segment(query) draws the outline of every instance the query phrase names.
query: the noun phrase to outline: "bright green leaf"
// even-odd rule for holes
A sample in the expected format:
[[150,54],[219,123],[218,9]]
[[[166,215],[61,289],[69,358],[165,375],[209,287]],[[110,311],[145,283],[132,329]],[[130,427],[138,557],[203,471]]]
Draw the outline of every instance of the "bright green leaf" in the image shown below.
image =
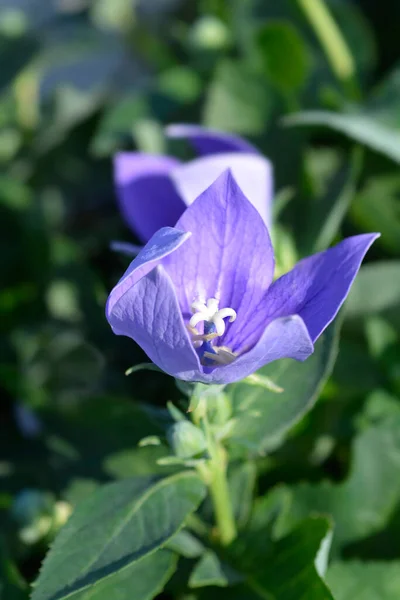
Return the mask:
[[345,318],[352,319],[385,313],[399,314],[400,302],[400,261],[393,260],[391,261],[385,260],[377,262],[370,263],[362,267],[354,283],[348,299],[345,306]]
[[400,596],[400,562],[361,562],[352,560],[348,562],[338,562],[333,564],[329,569],[327,575],[327,583],[329,587],[334,595],[335,600],[397,600]]
[[258,134],[265,128],[271,108],[271,97],[265,82],[261,81],[259,74],[254,73],[244,65],[230,60],[225,60],[219,64],[209,88],[205,104],[203,119],[204,125],[213,128],[244,134]]
[[284,119],[284,124],[288,126],[311,126],[324,127],[340,133],[361,144],[391,159],[397,163],[400,163],[400,133],[391,129],[368,115],[358,114],[343,114],[317,110],[299,113],[289,116]]
[[352,204],[351,215],[358,226],[366,231],[377,231],[382,233],[378,243],[397,255],[400,251],[400,209],[399,205],[400,183],[400,177],[396,175],[385,176],[371,178],[366,185],[355,198]]

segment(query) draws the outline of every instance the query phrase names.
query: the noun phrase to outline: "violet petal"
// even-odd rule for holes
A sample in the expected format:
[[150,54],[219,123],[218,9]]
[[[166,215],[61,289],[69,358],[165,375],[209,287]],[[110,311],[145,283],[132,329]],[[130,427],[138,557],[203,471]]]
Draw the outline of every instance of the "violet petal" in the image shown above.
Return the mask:
[[258,154],[258,150],[248,142],[242,138],[236,135],[214,130],[197,125],[189,124],[171,124],[165,128],[166,135],[171,138],[181,138],[188,139],[198,153],[203,156],[220,153],[233,152],[241,152]]
[[175,188],[169,176],[170,171],[179,165],[179,161],[173,157],[138,153],[134,152],[121,152],[114,157],[114,177],[118,199],[122,213],[127,223],[142,241],[146,242],[159,228],[169,225],[173,227],[185,208],[185,205]]
[[227,169],[231,169],[233,175],[242,192],[258,211],[268,228],[271,224],[271,209],[273,197],[273,179],[271,162],[262,156],[253,154],[225,153],[196,159],[172,169],[170,174],[177,190],[183,200],[188,206]]
[[309,357],[314,349],[306,325],[298,315],[280,318],[273,321],[267,326],[257,344],[248,352],[237,358],[232,364],[216,368],[209,374],[203,376],[205,382],[216,384],[226,384],[241,380],[270,362],[283,358],[290,358],[302,361]]
[[[229,170],[223,173],[185,212],[176,225],[177,229],[194,232],[183,247],[170,254],[162,261],[174,284],[182,310],[188,316],[192,302],[197,299],[206,300],[213,298],[219,299],[220,308],[233,308],[237,314],[236,322],[227,324],[227,332],[234,337],[235,328],[252,317],[255,306],[261,301],[273,278],[274,264],[273,250],[268,231],[259,214],[243,194]],[[265,323],[261,323],[259,330],[253,332],[252,339],[246,341],[251,346],[256,342],[265,328]],[[220,344],[225,343],[221,338]]]
[[265,310],[269,318],[275,318],[297,313],[302,317],[314,342],[335,317],[348,294],[365,255],[370,246],[380,234],[373,233],[359,235],[347,238],[335,246],[327,250],[300,261],[293,270],[279,278],[270,288],[267,294]]
[[108,316],[109,321],[115,333],[130,337],[140,345],[152,362],[169,374],[180,379],[191,380],[199,374],[201,369],[198,357],[195,351],[184,323],[173,286],[169,277],[161,266],[157,266],[131,286],[119,299]]

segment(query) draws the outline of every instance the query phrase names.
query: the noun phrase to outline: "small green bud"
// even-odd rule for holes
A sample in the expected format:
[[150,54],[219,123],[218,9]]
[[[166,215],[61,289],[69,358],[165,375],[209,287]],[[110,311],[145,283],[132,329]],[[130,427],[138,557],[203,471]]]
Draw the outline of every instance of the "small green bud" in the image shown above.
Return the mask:
[[207,15],[200,18],[194,25],[190,33],[190,41],[194,47],[200,50],[217,51],[229,47],[231,44],[231,35],[229,30],[225,23],[216,17]]
[[184,459],[193,457],[205,451],[206,447],[206,441],[203,432],[189,421],[185,420],[186,421],[179,421],[170,427],[167,434],[168,440],[176,456]]

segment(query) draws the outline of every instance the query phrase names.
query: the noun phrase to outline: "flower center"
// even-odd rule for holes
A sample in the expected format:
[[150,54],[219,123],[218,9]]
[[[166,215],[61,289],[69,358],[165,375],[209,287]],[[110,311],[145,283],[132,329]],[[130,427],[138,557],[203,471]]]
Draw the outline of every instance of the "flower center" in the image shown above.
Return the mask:
[[[230,364],[237,356],[227,348],[223,347],[214,347],[213,342],[217,337],[221,337],[225,332],[226,326],[224,319],[228,318],[231,324],[237,317],[235,310],[230,307],[219,309],[219,301],[215,298],[211,298],[205,302],[197,300],[192,303],[191,308],[193,314],[189,322],[189,330],[192,335],[192,340],[201,360],[202,364],[206,366],[216,366],[219,364]],[[201,323],[203,323],[204,332],[202,334],[195,328]]]

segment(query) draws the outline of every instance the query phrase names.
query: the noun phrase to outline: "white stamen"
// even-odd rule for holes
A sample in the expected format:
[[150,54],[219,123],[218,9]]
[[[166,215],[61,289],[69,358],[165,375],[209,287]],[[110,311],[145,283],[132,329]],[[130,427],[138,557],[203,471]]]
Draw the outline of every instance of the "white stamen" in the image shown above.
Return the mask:
[[235,321],[237,316],[236,312],[231,308],[224,308],[218,311],[219,318],[220,316],[223,320],[223,318],[230,317],[229,322],[231,322],[231,323]]
[[217,312],[212,319],[216,329],[218,336],[222,336],[224,334],[225,330],[225,324],[222,318],[219,313],[220,312]]
[[194,328],[201,322],[208,320],[206,315],[204,313],[200,312],[196,312],[191,318],[189,322],[190,327]]
[[206,303],[199,300],[194,301],[191,306],[192,313],[194,313],[189,322],[190,327],[194,328],[201,322],[214,323],[217,335],[217,336],[221,336],[224,334],[226,326],[224,320],[225,318],[229,317],[229,322],[233,322],[237,317],[235,310],[229,307],[219,310],[219,301],[215,298],[209,298]]

